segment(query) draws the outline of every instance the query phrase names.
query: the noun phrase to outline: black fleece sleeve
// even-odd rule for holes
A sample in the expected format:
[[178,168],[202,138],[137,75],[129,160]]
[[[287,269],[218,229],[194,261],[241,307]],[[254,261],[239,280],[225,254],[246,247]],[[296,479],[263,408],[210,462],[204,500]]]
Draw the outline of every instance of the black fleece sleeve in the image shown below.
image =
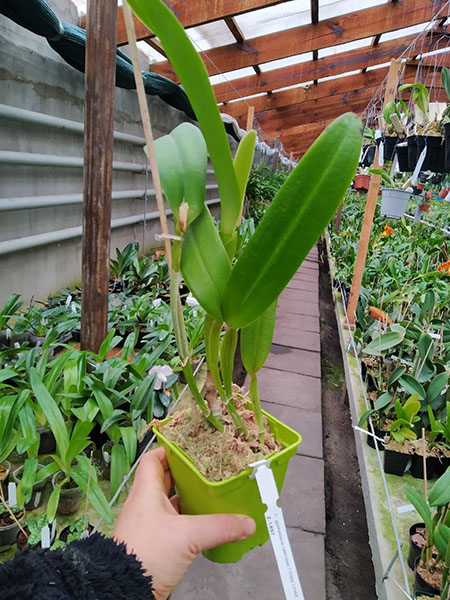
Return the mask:
[[113,540],[96,533],[86,539],[70,543],[64,550],[26,550],[17,554],[15,558],[0,566],[0,600],[119,600],[123,599],[134,600],[155,600],[151,586],[151,578],[144,575],[143,567],[134,555],[128,554],[124,544],[117,544]]

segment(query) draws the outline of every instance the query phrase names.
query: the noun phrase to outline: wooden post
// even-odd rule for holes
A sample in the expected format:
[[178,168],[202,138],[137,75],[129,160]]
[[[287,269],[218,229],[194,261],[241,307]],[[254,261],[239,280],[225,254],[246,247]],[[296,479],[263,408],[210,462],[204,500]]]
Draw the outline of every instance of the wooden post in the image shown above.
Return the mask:
[[[362,281],[368,250],[374,215],[381,179],[381,175],[371,174],[369,187],[358,249],[347,310],[347,322],[349,327],[354,327],[355,321],[355,314],[360,293]],[[388,74],[383,107],[384,108],[388,102],[395,100],[401,67],[401,59],[392,59]],[[378,147],[377,147],[373,164],[378,165]]]
[[112,172],[113,150],[115,78],[116,66],[117,6],[116,0],[90,0],[88,5],[85,79],[84,162],[83,232],[82,239],[82,300],[81,323],[81,348],[97,352],[107,332],[109,271],[111,223]]
[[246,127],[246,131],[250,131],[253,127],[254,111],[254,106],[250,105],[248,107],[247,116]]
[[336,213],[334,225],[334,229],[336,232],[339,231],[341,221],[342,213],[344,203],[343,200],[340,204]]

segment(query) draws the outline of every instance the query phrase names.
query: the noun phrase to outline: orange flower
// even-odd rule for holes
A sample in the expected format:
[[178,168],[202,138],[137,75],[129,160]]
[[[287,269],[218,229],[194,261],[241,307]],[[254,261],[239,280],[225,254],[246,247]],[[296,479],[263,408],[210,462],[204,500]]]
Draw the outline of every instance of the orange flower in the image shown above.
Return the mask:
[[389,237],[389,235],[390,235],[394,236],[395,234],[394,230],[390,226],[386,225],[385,224],[383,233],[380,234],[380,237],[383,238]]
[[444,272],[450,274],[450,260],[448,260],[440,265],[437,270],[440,272]]
[[376,320],[389,324],[392,322],[390,317],[387,313],[376,307],[370,306],[369,308],[369,312],[370,316],[374,318]]

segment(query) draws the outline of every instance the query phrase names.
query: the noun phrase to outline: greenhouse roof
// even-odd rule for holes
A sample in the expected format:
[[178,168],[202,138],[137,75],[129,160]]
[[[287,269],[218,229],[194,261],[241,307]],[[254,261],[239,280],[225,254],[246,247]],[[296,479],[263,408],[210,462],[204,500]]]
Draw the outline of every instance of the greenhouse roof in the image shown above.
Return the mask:
[[[431,61],[437,50],[446,50],[449,40],[447,29],[450,6],[448,0],[242,0],[226,0],[187,2],[172,0],[169,6],[183,25],[205,63],[220,109],[235,117],[244,128],[249,105],[253,106],[259,131],[272,138],[280,137],[287,151],[300,156],[331,119],[350,110],[361,114],[386,76],[390,60],[404,54],[420,33],[430,28],[430,21],[439,13],[439,18],[433,24],[433,30],[424,34],[420,47],[414,45],[406,58],[411,59],[432,52]],[[148,28],[135,18],[135,26],[139,45],[149,57],[151,70],[177,81],[176,76],[157,39]],[[126,44],[127,38],[122,12],[119,7],[118,46]],[[417,61],[404,73],[410,81],[415,81],[417,66]],[[75,0],[82,9],[86,0]],[[445,57],[440,61],[449,64]]]

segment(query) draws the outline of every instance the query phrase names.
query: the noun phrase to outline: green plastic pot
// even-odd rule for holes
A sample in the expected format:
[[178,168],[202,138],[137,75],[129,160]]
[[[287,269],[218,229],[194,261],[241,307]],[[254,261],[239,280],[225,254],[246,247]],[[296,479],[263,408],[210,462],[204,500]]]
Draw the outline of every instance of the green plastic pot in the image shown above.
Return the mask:
[[[192,460],[174,443],[170,441],[154,427],[159,444],[164,447],[170,468],[175,482],[181,513],[194,515],[226,513],[245,514],[250,516],[256,521],[256,531],[250,538],[237,542],[225,544],[203,553],[206,558],[216,563],[230,563],[239,561],[245,553],[258,546],[262,545],[268,540],[269,536],[264,515],[266,508],[261,501],[256,479],[250,477],[253,469],[249,468],[242,472],[219,482],[212,482],[206,479],[194,465]],[[264,411],[270,430],[283,448],[280,452],[270,455],[271,466],[279,493],[282,488],[289,461],[294,456],[301,441],[301,436],[296,432]],[[162,426],[169,422],[172,416],[160,422]]]

